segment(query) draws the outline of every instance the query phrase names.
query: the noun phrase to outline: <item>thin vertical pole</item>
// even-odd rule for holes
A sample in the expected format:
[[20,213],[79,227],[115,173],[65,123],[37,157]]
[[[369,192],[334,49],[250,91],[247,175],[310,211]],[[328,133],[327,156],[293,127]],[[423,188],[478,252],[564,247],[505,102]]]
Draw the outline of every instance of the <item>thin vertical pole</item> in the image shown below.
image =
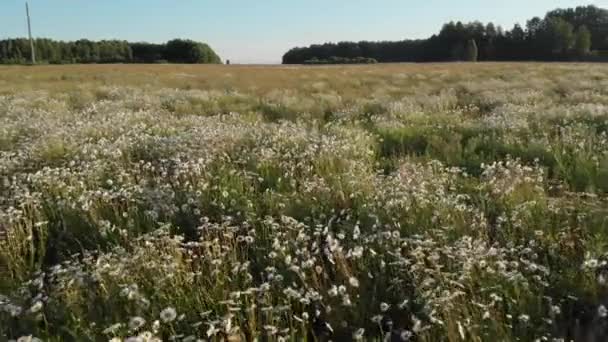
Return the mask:
[[29,39],[30,43],[31,55],[31,60],[32,64],[36,64],[36,60],[34,44],[32,36],[31,28],[30,17],[28,2],[26,0],[26,10],[28,29]]

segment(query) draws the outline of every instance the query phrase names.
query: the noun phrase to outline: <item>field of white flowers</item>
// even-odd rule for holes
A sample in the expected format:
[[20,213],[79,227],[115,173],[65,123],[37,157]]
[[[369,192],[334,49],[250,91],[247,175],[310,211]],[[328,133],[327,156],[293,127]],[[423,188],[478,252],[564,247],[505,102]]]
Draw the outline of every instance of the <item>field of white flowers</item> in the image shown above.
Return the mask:
[[608,332],[608,66],[577,64],[504,64],[472,66],[420,66],[273,68],[216,67],[208,80],[205,67],[176,71],[166,84],[155,73],[139,86],[108,75],[49,74],[48,82],[33,82],[37,68],[0,83],[0,341],[493,341],[606,341]]

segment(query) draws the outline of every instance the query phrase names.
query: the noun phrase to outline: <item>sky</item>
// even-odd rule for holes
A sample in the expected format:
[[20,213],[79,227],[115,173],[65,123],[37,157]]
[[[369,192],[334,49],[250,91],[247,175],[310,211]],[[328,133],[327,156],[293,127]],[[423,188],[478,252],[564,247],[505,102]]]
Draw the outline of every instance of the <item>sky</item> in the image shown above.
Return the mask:
[[[283,54],[294,46],[307,46],[314,43],[369,40],[395,40],[425,38],[439,31],[443,23],[454,20],[491,22],[509,29],[516,23],[525,24],[526,20],[535,16],[543,16],[548,10],[592,4],[608,9],[608,0],[370,0],[141,0],[29,0],[33,36],[64,40],[89,39],[117,39],[133,41],[163,42],[175,38],[186,38],[206,42],[225,60],[229,59],[234,63],[279,63]],[[27,36],[24,0],[0,0],[0,39]]]

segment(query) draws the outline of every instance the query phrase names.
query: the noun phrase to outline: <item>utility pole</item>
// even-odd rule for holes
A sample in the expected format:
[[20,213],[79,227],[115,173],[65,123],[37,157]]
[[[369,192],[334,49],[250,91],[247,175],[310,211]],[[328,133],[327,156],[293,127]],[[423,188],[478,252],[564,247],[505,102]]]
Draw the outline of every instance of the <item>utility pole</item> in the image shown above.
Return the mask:
[[30,43],[31,55],[31,60],[32,64],[36,64],[35,48],[32,36],[30,18],[28,2],[26,0],[26,12],[28,28],[29,39]]

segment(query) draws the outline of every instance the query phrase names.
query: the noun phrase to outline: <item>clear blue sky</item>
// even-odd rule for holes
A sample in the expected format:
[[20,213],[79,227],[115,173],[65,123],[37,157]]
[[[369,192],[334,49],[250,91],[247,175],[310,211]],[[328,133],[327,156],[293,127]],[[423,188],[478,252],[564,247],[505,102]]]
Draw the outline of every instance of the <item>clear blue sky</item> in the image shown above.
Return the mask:
[[[516,22],[522,23],[534,16],[542,16],[546,11],[556,8],[592,4],[608,8],[608,0],[374,0],[146,0],[30,0],[34,36],[66,40],[85,38],[97,40],[114,38],[136,41],[163,42],[172,38],[187,38],[207,42],[225,59],[243,63],[266,63],[279,62],[283,53],[292,47],[332,41],[351,40],[397,40],[407,38],[424,38],[438,31],[443,23],[452,20],[494,22],[508,29]],[[0,38],[27,36],[27,30],[24,12],[24,0],[0,0]]]

